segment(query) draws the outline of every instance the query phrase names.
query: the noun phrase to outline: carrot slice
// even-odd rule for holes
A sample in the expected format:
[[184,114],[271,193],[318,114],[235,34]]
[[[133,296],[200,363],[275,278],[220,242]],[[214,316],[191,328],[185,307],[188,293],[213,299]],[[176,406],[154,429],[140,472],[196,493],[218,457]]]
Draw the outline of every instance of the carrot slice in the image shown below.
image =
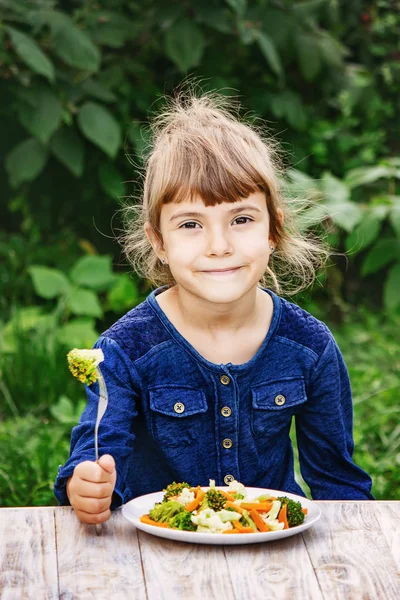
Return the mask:
[[242,508],[238,505],[233,502],[229,501],[228,500],[224,508],[231,508],[235,510],[237,512],[241,514],[244,512]]
[[235,501],[235,498],[226,492],[222,490],[218,490],[228,501],[233,502]]
[[266,532],[270,531],[268,526],[257,511],[253,509],[254,510],[251,510],[249,514],[250,516],[253,520],[257,527],[260,532]]
[[196,496],[193,501],[189,502],[185,507],[186,510],[190,512],[194,511],[200,504],[202,500],[203,500],[205,496],[205,492],[199,488],[199,490]]
[[268,501],[269,502],[242,502],[240,506],[244,509],[249,510],[249,511],[254,509],[260,512],[269,512],[269,511],[272,507],[272,502]]
[[242,533],[255,533],[255,531],[252,527],[244,526],[239,522],[241,521],[233,521],[232,523],[234,527]]
[[158,522],[150,518],[148,514],[147,514],[140,516],[140,521],[146,524],[167,528],[169,526],[168,523],[160,522]]
[[229,529],[222,531],[223,534],[240,533],[241,533],[238,529],[234,528],[235,529]]
[[287,518],[287,505],[285,504],[280,510],[278,516],[278,521],[284,523],[284,528],[282,529],[287,529],[289,528]]
[[302,512],[306,515],[308,515],[308,508],[302,508]]

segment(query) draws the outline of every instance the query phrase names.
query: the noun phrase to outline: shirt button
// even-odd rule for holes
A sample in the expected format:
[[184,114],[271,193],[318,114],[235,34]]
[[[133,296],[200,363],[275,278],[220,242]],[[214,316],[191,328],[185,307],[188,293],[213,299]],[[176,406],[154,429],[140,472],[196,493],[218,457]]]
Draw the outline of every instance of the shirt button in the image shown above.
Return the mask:
[[228,385],[230,382],[231,381],[229,377],[225,375],[222,375],[220,378],[220,382],[224,385]]
[[174,406],[174,411],[179,414],[184,412],[185,408],[183,403],[177,402]]
[[234,481],[234,479],[233,475],[229,474],[227,474],[224,478],[224,483],[228,485],[230,483],[233,481]]
[[277,395],[275,398],[275,404],[279,406],[283,405],[285,403],[286,399],[283,395]]
[[232,412],[230,408],[226,406],[221,409],[221,413],[224,417],[228,417],[230,416]]
[[224,448],[228,449],[232,447],[233,443],[231,439],[227,438],[223,440],[222,444]]

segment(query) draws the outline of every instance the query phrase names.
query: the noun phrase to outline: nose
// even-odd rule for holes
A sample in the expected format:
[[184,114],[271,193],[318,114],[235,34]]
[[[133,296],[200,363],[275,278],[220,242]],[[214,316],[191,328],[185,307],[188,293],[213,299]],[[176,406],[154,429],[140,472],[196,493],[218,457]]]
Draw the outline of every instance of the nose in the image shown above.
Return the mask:
[[222,256],[229,255],[233,253],[233,249],[230,237],[228,232],[222,228],[214,228],[209,231],[207,239],[207,256]]

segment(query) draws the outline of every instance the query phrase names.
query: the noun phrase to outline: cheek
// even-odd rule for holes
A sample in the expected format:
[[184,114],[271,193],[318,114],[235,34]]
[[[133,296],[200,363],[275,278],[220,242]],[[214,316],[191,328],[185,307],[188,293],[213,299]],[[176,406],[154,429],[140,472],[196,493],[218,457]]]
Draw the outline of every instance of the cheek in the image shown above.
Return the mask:
[[189,262],[199,254],[199,245],[200,239],[194,234],[190,235],[170,236],[170,238],[166,240],[165,247],[168,255],[169,261],[178,264],[184,264]]
[[264,235],[256,235],[248,236],[243,245],[243,253],[254,259],[258,259],[262,260],[268,258],[269,251],[269,247],[268,238]]

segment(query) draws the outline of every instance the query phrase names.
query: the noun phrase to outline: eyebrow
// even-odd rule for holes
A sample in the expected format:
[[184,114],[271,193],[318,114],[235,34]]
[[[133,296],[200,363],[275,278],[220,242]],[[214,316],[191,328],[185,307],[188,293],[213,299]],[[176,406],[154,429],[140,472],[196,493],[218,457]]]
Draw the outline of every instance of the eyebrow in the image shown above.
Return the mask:
[[[241,205],[228,211],[228,214],[237,214],[244,211],[253,211],[261,213],[261,211],[258,207],[251,205]],[[204,216],[204,213],[194,212],[183,212],[174,214],[169,220],[170,222],[175,220],[179,218],[188,217],[200,217]]]

